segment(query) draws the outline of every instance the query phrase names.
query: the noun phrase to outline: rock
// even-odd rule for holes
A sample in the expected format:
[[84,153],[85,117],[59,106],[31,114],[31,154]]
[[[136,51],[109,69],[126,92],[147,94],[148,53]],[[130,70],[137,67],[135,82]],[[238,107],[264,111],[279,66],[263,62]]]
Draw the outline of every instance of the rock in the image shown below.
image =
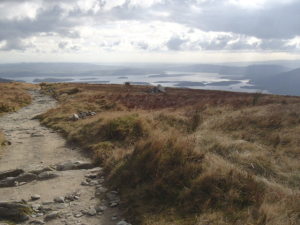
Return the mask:
[[95,180],[93,180],[89,182],[90,187],[91,186],[95,186],[99,184],[99,182]]
[[89,183],[86,181],[82,181],[81,184],[83,186],[89,186]]
[[38,200],[42,197],[40,195],[36,194],[31,196],[31,200],[34,201]]
[[46,172],[43,172],[38,175],[38,179],[41,180],[46,180],[55,178],[59,176],[57,173],[48,171],[44,171]]
[[29,222],[29,224],[40,225],[44,224],[46,223],[41,220],[33,220]]
[[91,179],[96,179],[97,178],[97,174],[86,174],[85,177]]
[[73,217],[78,218],[83,216],[84,215],[80,212],[73,215],[75,216]]
[[159,84],[160,85],[156,85],[158,86],[152,88],[150,91],[152,93],[165,93],[166,91],[164,87]]
[[125,220],[123,220],[119,221],[116,225],[131,225],[131,224],[126,222]]
[[38,175],[42,173],[42,172],[53,171],[54,169],[50,167],[46,167],[44,168],[40,168],[30,171],[28,172],[30,173],[34,173],[32,174]]
[[91,216],[95,216],[97,213],[96,209],[93,207],[91,207],[91,208],[87,210],[87,215]]
[[76,167],[74,168],[79,169],[91,169],[95,167],[95,166],[94,164],[89,162],[85,162],[77,161],[76,163],[75,161],[75,165]]
[[19,185],[17,186],[22,186],[28,183],[26,182],[21,182],[17,184]]
[[93,163],[87,162],[78,161],[74,162],[69,161],[67,162],[56,165],[56,170],[60,171],[71,170],[88,169],[94,168],[96,166]]
[[97,167],[90,169],[89,172],[92,173],[98,173],[103,171],[103,168],[99,167]]
[[108,208],[106,206],[98,205],[100,206],[96,206],[95,208],[97,212],[102,212],[106,210]]
[[120,200],[116,193],[117,192],[112,191],[107,193],[106,192],[106,196],[109,201],[114,202],[119,202]]
[[64,197],[55,197],[54,200],[54,202],[59,203],[64,203],[65,201]]
[[32,207],[31,208],[35,211],[40,211],[42,208],[43,207],[39,204],[34,204],[30,206]]
[[36,213],[36,214],[37,217],[41,217],[45,214],[43,213]]
[[120,204],[117,202],[111,202],[110,204],[110,208],[111,206],[113,208],[118,206]]
[[58,211],[54,211],[52,212],[47,215],[46,216],[44,220],[45,221],[47,222],[48,221],[55,219],[59,216],[59,212]]
[[8,177],[0,181],[0,187],[11,187],[17,185],[22,182],[30,182],[37,179],[37,176],[35,174],[27,173],[23,173],[16,177]]
[[15,181],[20,182],[18,183],[23,182],[30,182],[37,179],[37,176],[35,174],[29,173],[24,173],[15,178]]
[[98,184],[103,184],[105,180],[102,178],[98,180]]
[[80,119],[78,114],[74,113],[72,116],[72,118],[75,122],[76,121]]
[[23,171],[25,170],[19,169],[13,169],[15,170],[11,170],[0,172],[0,180],[4,179],[8,177],[16,177],[25,172]]
[[58,164],[55,166],[56,170],[60,171],[73,170],[75,166],[74,167],[74,162],[69,161],[64,163]]
[[23,222],[29,219],[28,215],[26,213],[31,211],[30,207],[24,204],[13,202],[0,202],[0,219],[5,219],[17,222]]
[[100,196],[107,192],[107,189],[101,186],[100,186],[96,188],[95,194],[96,196]]
[[50,205],[54,203],[50,201],[49,201],[45,202],[42,202],[42,205]]
[[118,217],[116,216],[112,216],[111,219],[113,221],[117,220]]
[[44,135],[42,134],[33,133],[32,132],[31,137],[44,137]]
[[65,200],[70,201],[68,202],[78,200],[80,195],[80,192],[76,192],[68,194],[65,196]]
[[8,177],[0,181],[0,187],[10,187],[15,186],[15,178],[13,177]]

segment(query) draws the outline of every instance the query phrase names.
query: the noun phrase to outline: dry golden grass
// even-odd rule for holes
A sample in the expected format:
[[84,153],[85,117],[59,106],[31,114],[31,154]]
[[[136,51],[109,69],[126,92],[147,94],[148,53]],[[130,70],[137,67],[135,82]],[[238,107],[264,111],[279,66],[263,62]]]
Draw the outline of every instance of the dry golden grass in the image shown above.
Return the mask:
[[20,83],[16,83],[0,83],[0,97],[1,95],[0,102],[0,115],[4,113],[12,112],[15,111],[31,102],[31,96],[25,91],[27,90],[34,87],[34,86],[30,84]]
[[[300,214],[299,202],[300,170],[299,162],[300,156],[300,98],[283,96],[183,89],[167,89],[167,94],[152,94],[148,92],[149,87],[141,86],[70,84],[42,84],[43,91],[58,99],[61,104],[40,117],[42,123],[62,132],[70,142],[77,143],[89,152],[94,159],[105,167],[110,185],[120,191],[127,215],[135,224],[148,225],[174,225],[181,224],[185,225],[224,224],[272,225],[299,224]],[[75,121],[71,120],[69,116],[82,111],[95,111],[98,115]]]

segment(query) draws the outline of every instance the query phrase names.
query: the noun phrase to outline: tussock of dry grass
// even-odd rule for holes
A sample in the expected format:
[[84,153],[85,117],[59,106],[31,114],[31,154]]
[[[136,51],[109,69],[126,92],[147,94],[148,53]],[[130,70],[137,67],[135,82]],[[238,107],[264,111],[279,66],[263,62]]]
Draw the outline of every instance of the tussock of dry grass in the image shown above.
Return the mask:
[[[146,86],[67,84],[42,84],[43,90],[59,100],[60,105],[40,117],[42,123],[62,132],[70,142],[75,142],[91,153],[95,160],[105,167],[110,185],[119,190],[126,209],[126,214],[135,224],[148,225],[174,225],[181,224],[186,225],[223,224],[272,225],[299,224],[300,200],[299,192],[300,180],[299,152],[300,140],[300,98],[270,95],[182,89],[167,89],[167,94],[149,94]],[[71,114],[82,111],[97,111],[96,116],[76,121],[70,119]]]
[[17,110],[22,107],[25,106],[31,102],[31,97],[26,91],[27,89],[32,87],[31,85],[22,83],[0,83],[0,97],[1,95],[0,102],[0,115],[4,113],[12,112]]

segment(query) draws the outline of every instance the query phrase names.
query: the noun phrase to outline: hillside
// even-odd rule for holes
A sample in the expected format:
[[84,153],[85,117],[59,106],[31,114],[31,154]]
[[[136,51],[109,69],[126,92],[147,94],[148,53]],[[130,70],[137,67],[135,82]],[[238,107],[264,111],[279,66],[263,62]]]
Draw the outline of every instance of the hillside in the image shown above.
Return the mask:
[[274,74],[271,76],[260,76],[252,77],[253,81],[258,85],[258,87],[264,88],[270,91],[270,92],[285,95],[300,95],[299,84],[300,86],[300,68],[294,70],[282,73]]
[[13,81],[11,80],[0,78],[0,82],[3,83],[8,83]]
[[132,223],[146,225],[203,224],[223,224],[292,225],[299,224],[300,200],[299,190],[300,182],[299,150],[300,118],[300,98],[268,95],[168,88],[165,93],[151,93],[148,86],[118,85],[55,84],[41,84],[42,91],[56,98],[60,104],[39,117],[42,123],[60,132],[67,138],[68,142],[84,148],[94,160],[105,168],[109,186],[117,189],[120,193],[126,216]]

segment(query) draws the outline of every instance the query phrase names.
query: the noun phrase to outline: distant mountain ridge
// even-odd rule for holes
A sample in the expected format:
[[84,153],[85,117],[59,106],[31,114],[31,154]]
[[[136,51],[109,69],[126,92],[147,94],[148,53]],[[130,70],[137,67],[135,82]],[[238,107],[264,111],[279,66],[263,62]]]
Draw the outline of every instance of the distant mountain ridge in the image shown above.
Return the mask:
[[[270,93],[288,95],[300,95],[300,89],[298,88],[300,85],[300,68],[296,69],[291,69],[285,66],[273,64],[255,64],[246,66],[206,64],[154,64],[106,65],[100,65],[88,63],[18,63],[14,64],[0,64],[0,78],[19,80],[23,77],[35,77],[36,79],[49,78],[57,79],[61,77],[71,78],[74,76],[80,76],[84,77],[89,76],[114,76],[141,75],[158,78],[163,77],[170,77],[170,82],[175,77],[185,73],[212,73],[221,74],[226,80],[250,80],[253,87],[250,88],[270,91]],[[168,72],[175,72],[179,74],[170,75]]]
[[12,82],[12,80],[0,78],[0,83],[7,83]]

